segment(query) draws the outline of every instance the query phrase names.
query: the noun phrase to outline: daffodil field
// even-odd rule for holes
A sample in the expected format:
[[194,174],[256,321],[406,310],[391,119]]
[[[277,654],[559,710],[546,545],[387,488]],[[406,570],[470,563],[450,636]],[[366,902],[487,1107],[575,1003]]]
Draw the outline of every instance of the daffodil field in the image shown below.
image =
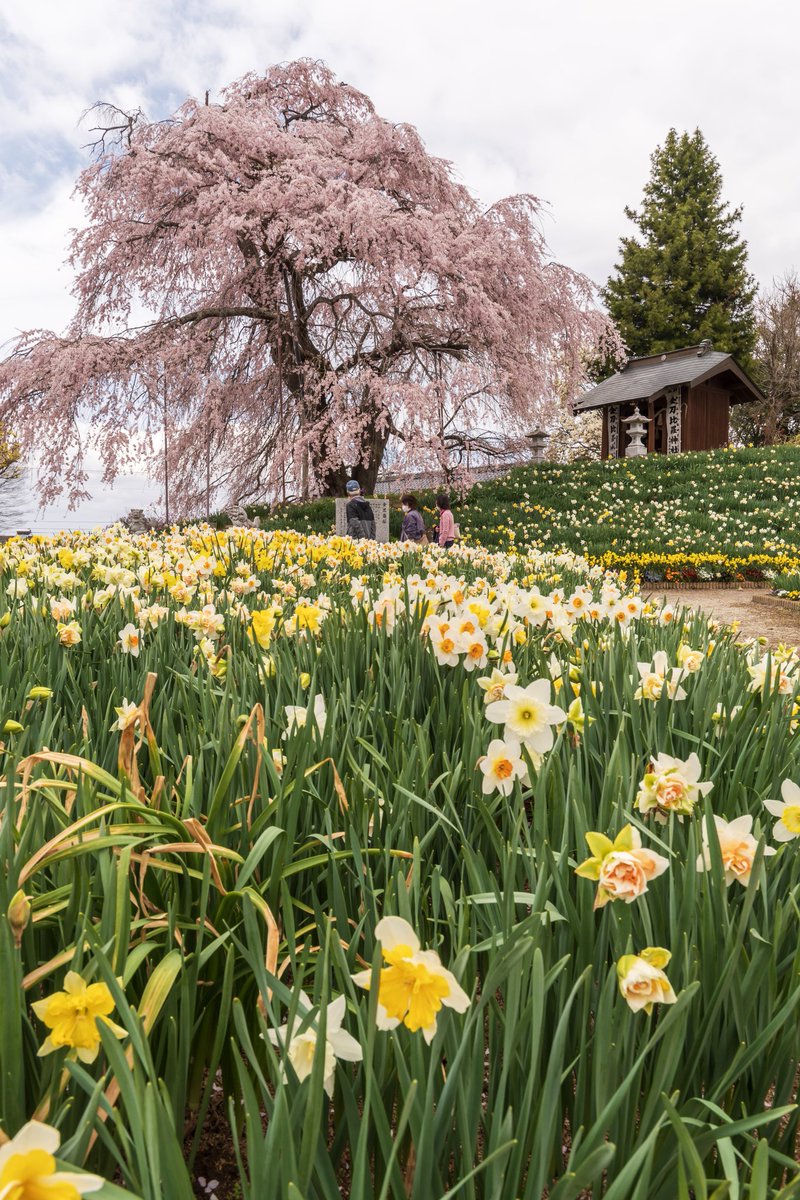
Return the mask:
[[[488,546],[538,545],[578,550],[604,566],[637,571],[650,582],[768,579],[775,570],[800,569],[800,447],[782,445],[770,447],[731,449],[589,463],[547,464],[478,486],[475,519],[467,523],[475,539]],[[486,520],[489,506],[496,515]]]
[[420,550],[294,533],[190,527],[144,536],[112,531],[8,542],[0,550],[0,857],[0,1198],[30,1200],[95,1197],[407,1200],[452,1196],[496,1199],[763,1200],[799,1196],[797,1091],[800,1066],[800,666],[793,650],[744,643],[699,615],[646,604],[628,580],[571,554]]
[[[800,590],[800,446],[780,445],[771,447],[732,449],[600,462],[546,463],[518,468],[492,481],[479,482],[455,502],[456,519],[467,542],[504,551],[538,549],[575,552],[606,568],[629,571],[649,583],[771,580],[777,574],[791,573],[792,578],[778,586]],[[333,502],[327,499],[260,512],[265,529],[291,525],[305,532],[330,532],[333,522]],[[435,521],[434,494],[422,492],[422,516],[430,527]],[[396,516],[395,536],[399,534],[400,516]]]

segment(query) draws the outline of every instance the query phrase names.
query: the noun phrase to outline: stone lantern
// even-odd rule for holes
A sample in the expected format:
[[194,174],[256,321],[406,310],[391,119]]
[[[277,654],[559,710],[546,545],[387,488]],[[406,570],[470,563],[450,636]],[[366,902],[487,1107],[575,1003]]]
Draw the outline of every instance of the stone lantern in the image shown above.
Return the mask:
[[531,463],[540,463],[544,461],[545,457],[545,450],[549,435],[546,431],[540,429],[529,432],[525,435],[531,444]]
[[642,415],[637,405],[632,415],[623,419],[622,423],[626,426],[630,442],[625,451],[625,457],[635,457],[646,456],[647,448],[642,439],[646,434],[650,418]]

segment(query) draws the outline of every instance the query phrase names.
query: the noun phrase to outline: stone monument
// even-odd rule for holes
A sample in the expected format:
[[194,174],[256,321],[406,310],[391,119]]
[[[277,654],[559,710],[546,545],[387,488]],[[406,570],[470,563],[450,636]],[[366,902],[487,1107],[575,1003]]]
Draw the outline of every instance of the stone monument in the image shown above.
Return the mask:
[[[389,500],[384,498],[363,497],[370,505],[374,513],[376,526],[376,541],[385,542],[389,540]],[[347,531],[346,508],[348,501],[346,497],[337,497],[335,503],[335,532],[337,536],[346,536]]]

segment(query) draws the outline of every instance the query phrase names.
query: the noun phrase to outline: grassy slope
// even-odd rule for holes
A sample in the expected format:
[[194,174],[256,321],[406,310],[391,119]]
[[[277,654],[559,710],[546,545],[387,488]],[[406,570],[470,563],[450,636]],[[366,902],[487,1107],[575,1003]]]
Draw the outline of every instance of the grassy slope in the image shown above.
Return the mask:
[[[550,464],[518,469],[499,479],[476,485],[456,509],[463,535],[486,546],[503,548],[533,544],[569,549],[659,572],[677,570],[690,575],[712,569],[716,575],[747,574],[764,565],[791,566],[790,560],[800,560],[800,447],[780,446],[598,463]],[[284,509],[262,518],[266,527],[292,527],[305,531],[329,532],[333,519],[333,501],[326,499]],[[421,493],[427,522],[432,523],[433,493]],[[393,511],[392,534],[399,533],[400,513]],[[722,556],[728,563],[715,563],[715,556]]]

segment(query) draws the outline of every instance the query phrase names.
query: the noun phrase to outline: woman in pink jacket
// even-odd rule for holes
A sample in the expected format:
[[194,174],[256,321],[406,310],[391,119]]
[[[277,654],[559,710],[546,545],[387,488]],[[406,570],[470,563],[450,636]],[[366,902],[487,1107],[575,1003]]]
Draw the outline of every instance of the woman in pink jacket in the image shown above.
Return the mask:
[[449,549],[453,544],[455,537],[455,524],[448,495],[443,493],[438,495],[436,501],[439,512],[438,540],[439,546]]

